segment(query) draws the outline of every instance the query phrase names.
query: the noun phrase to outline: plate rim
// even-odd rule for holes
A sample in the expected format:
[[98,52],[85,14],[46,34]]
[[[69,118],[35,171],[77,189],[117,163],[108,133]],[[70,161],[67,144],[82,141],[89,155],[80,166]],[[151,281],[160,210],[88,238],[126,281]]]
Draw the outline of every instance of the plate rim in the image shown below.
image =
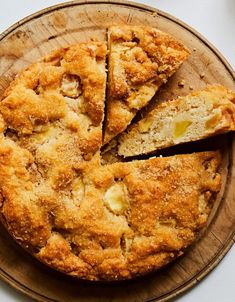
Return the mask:
[[[14,31],[14,30],[32,20],[39,18],[43,15],[48,14],[61,9],[74,6],[96,4],[111,4],[132,7],[153,13],[154,13],[171,21],[184,28],[195,36],[201,41],[213,52],[226,68],[235,82],[235,72],[230,64],[220,51],[201,34],[185,22],[170,14],[149,5],[138,3],[133,1],[111,0],[74,0],[53,5],[40,10],[25,17],[12,25],[2,32],[0,34],[0,42]],[[235,242],[235,223],[231,234],[220,250],[216,254],[205,268],[200,271],[192,278],[185,283],[170,292],[159,297],[148,300],[145,302],[153,302],[155,301],[164,302],[181,295],[193,287],[211,272],[216,267],[229,251]],[[2,280],[15,289],[25,295],[38,301],[45,302],[59,302],[59,301],[45,296],[29,288],[17,280],[6,272],[0,267],[0,279]]]

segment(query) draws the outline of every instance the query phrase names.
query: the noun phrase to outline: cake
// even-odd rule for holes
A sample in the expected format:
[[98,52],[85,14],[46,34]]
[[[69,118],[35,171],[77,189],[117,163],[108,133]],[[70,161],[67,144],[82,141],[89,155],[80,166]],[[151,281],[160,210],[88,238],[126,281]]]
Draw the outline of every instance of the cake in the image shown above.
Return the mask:
[[[221,154],[218,150],[186,154],[132,160],[124,162],[115,154],[105,164],[100,153],[108,130],[109,108],[105,118],[106,64],[106,55],[109,50],[104,42],[87,42],[66,47],[58,50],[22,71],[11,84],[2,97],[0,105],[0,217],[2,222],[15,241],[36,258],[53,269],[77,278],[95,281],[125,280],[150,273],[164,266],[184,253],[186,248],[196,240],[202,228],[206,227],[209,215],[221,186]],[[168,35],[157,30],[144,27],[111,27],[108,32],[131,33],[135,49],[139,43],[149,43],[156,38],[163,50],[165,67],[158,72],[158,81],[155,77],[157,71],[153,68],[153,77],[148,78],[143,87],[152,87],[153,94],[179,66],[188,55],[188,49]],[[173,64],[168,65],[165,55],[171,49]],[[149,95],[144,102],[131,113],[137,113],[149,100]],[[113,105],[108,92],[107,106]],[[112,89],[112,81],[109,76],[108,89]],[[169,49],[165,50],[164,41],[168,41]],[[109,72],[112,65],[107,61]],[[228,120],[232,129],[232,120]],[[149,35],[150,41],[146,40]]]

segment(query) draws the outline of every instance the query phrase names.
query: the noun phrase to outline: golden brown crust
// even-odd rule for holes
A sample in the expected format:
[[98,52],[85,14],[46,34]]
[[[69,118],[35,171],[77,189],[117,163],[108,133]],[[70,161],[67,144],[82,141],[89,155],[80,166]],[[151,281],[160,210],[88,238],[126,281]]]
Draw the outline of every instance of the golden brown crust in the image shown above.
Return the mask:
[[108,142],[115,136],[126,129],[138,110],[145,106],[150,100],[156,92],[161,84],[166,82],[168,78],[176,71],[189,54],[189,50],[181,43],[169,35],[154,28],[142,26],[112,26],[109,30],[109,45],[110,49],[109,60],[109,93],[107,107],[107,122],[105,134],[104,143]]
[[3,215],[6,220],[9,229],[16,239],[22,243],[25,247],[30,249],[39,248],[45,245],[51,233],[51,228],[47,216],[44,212],[34,201],[37,197],[36,193],[32,191],[33,187],[26,167],[33,163],[33,156],[25,149],[18,147],[15,143],[10,140],[1,138],[0,165],[1,193],[4,199],[2,210]]
[[92,154],[99,150],[102,138],[102,127],[106,81],[105,63],[106,55],[106,44],[98,42],[90,42],[77,45],[73,45],[55,52],[38,63],[32,65],[22,72],[10,86],[6,91],[2,99],[1,104],[0,111],[9,128],[13,129],[20,136],[43,132],[51,123],[59,121],[59,126],[77,134],[79,137],[81,148]]
[[19,243],[31,252],[36,253],[45,245],[51,236],[54,219],[58,225],[66,220],[59,214],[55,219],[53,211],[61,213],[66,205],[66,200],[71,200],[71,208],[68,213],[74,211],[83,195],[83,186],[80,171],[87,160],[93,158],[94,166],[99,163],[99,152],[102,142],[102,126],[106,81],[105,63],[106,57],[106,45],[102,43],[91,42],[72,46],[56,51],[52,54],[22,71],[5,92],[0,103],[0,130],[1,134],[0,165],[1,192],[3,199],[1,211],[8,229]]
[[165,148],[186,142],[194,141],[235,130],[235,93],[220,85],[209,85],[200,91],[196,91],[186,96],[164,102],[159,104],[141,120],[137,123],[130,126],[127,131],[120,136],[118,140],[118,154],[127,157],[154,152],[159,149]]

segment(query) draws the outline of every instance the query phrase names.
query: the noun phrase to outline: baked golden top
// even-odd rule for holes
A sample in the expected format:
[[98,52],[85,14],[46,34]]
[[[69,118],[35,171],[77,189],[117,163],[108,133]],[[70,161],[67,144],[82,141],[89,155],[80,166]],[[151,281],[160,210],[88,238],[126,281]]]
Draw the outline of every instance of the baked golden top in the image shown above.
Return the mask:
[[115,136],[126,129],[138,110],[144,107],[152,98],[162,83],[165,83],[170,76],[174,73],[189,55],[189,50],[180,42],[168,34],[154,28],[142,26],[113,26],[108,30],[109,42],[109,91],[107,107],[107,121],[104,139],[105,144]]
[[57,152],[63,156],[64,151],[60,152],[56,145],[60,145],[61,141],[67,142],[68,149],[70,153],[79,151],[83,157],[90,158],[93,154],[99,150],[102,142],[102,125],[106,84],[106,73],[105,69],[106,51],[106,44],[92,42],[72,46],[58,50],[38,63],[33,64],[19,75],[6,91],[1,102],[0,110],[8,130],[8,135],[15,136],[19,144],[23,145],[32,151],[39,147],[44,149],[48,156],[52,156]]
[[2,138],[0,146],[0,172],[1,192],[3,196],[2,211],[8,229],[18,242],[43,262],[56,269],[76,277],[93,280],[113,280],[129,278],[147,273],[161,267],[182,254],[185,248],[194,241],[198,232],[205,224],[213,202],[214,194],[220,190],[220,176],[218,169],[220,162],[220,152],[207,152],[138,161],[101,166],[95,156],[91,161],[84,162],[74,167],[70,174],[62,172],[55,177],[54,171],[43,176],[35,157],[27,150],[8,138]]
[[194,141],[235,130],[235,93],[220,85],[211,85],[202,90],[194,92],[186,96],[164,102],[158,105],[141,120],[137,123],[132,125],[127,129],[127,133],[123,133],[119,139],[119,144],[118,151],[119,155],[128,156],[135,156],[141,154],[149,153],[153,151],[182,143]]

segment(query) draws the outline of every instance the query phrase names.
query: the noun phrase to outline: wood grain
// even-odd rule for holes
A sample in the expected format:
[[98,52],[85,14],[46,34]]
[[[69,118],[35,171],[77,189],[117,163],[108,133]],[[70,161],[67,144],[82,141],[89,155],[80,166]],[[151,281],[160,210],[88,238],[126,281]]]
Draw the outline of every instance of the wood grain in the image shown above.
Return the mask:
[[[154,26],[171,34],[185,43],[192,51],[190,58],[159,92],[154,100],[164,100],[186,94],[195,89],[203,88],[206,84],[219,83],[231,89],[235,89],[234,80],[234,75],[231,68],[219,52],[212,46],[198,33],[177,19],[162,12],[146,6],[120,1],[77,1],[75,2],[67,2],[39,12],[19,22],[0,35],[0,95],[6,89],[10,82],[20,70],[52,50],[78,41],[101,40],[106,40],[106,28],[113,24],[142,24]],[[233,186],[235,179],[235,140],[233,135],[227,135],[217,139],[223,147],[224,154],[223,169],[223,187],[217,199],[209,221],[209,225],[196,244],[189,248],[186,255],[162,270],[146,277],[124,282],[108,283],[94,283],[76,280],[53,271],[38,262],[17,246],[2,227],[0,227],[0,277],[17,289],[38,301],[80,301],[98,302],[111,301],[115,302],[146,301],[166,301],[183,292],[197,283],[216,266],[232,245],[235,239],[235,192]],[[177,84],[180,79],[185,79],[185,85],[182,89]]]

